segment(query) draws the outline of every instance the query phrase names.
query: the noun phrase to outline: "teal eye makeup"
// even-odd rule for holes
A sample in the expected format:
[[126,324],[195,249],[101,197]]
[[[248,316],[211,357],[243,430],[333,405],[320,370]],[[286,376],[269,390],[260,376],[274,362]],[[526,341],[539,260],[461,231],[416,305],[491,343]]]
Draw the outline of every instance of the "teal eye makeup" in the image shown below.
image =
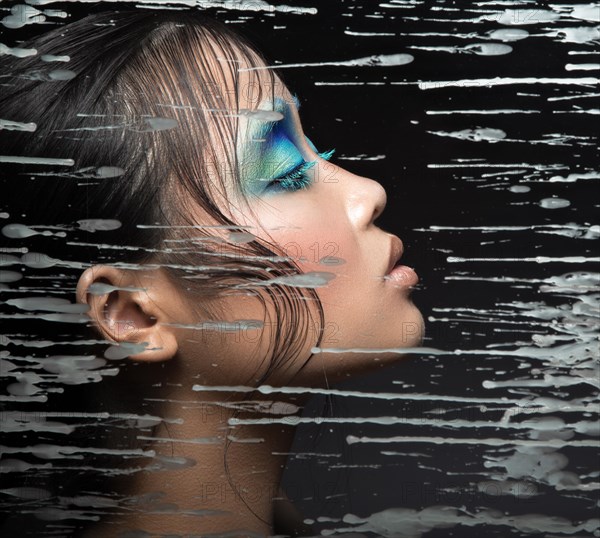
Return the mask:
[[[316,159],[316,161],[304,162],[282,176],[272,181],[268,184],[267,189],[275,191],[293,191],[308,188],[312,182],[312,178],[306,173],[317,163]],[[322,159],[329,160],[335,151],[333,148],[332,150],[318,154]]]
[[[313,175],[309,172],[316,164],[317,160],[307,162],[294,142],[298,136],[298,132],[292,120],[289,105],[285,100],[278,98],[274,102],[273,110],[282,114],[284,118],[279,121],[250,121],[247,131],[249,135],[241,149],[240,170],[243,190],[250,195],[270,195],[282,192],[291,192],[308,188],[313,182]],[[329,160],[333,154],[335,150],[320,153],[308,138],[304,137],[307,144],[322,159]],[[298,107],[298,100],[294,95],[294,101]]]

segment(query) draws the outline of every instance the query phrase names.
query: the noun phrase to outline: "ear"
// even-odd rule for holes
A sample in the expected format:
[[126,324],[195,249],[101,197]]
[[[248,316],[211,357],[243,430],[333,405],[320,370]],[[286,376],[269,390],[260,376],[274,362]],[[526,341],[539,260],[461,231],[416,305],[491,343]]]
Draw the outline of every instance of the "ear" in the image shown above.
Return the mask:
[[171,321],[166,312],[161,306],[172,300],[173,288],[167,284],[165,276],[155,270],[151,276],[139,271],[129,271],[103,265],[90,267],[84,271],[78,282],[76,293],[78,303],[89,304],[88,315],[102,336],[119,344],[122,349],[112,355],[123,357],[128,356],[134,361],[163,361],[173,358],[178,350],[178,343],[172,328],[162,324]]

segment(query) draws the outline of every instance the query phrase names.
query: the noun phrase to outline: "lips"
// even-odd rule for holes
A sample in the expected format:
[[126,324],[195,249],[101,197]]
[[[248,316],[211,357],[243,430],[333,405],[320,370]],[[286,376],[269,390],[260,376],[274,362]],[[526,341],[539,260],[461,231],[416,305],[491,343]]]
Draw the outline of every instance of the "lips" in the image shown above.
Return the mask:
[[387,268],[386,275],[388,275],[398,263],[404,251],[404,247],[401,239],[394,235],[391,235],[391,243],[390,256],[389,263]]
[[387,273],[384,276],[384,280],[388,282],[394,287],[406,290],[410,290],[419,282],[419,278],[415,271],[410,267],[398,263],[403,253],[403,242],[396,236],[391,236],[391,243],[390,256]]

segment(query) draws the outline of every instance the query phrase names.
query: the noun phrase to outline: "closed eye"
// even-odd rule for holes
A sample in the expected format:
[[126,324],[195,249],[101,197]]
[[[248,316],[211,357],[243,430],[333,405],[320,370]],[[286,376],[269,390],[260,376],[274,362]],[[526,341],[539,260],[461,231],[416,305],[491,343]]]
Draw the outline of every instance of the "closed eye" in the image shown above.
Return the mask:
[[[277,191],[295,191],[308,188],[312,183],[312,178],[307,172],[318,163],[315,159],[314,161],[304,162],[295,167],[291,170],[282,175],[270,182],[266,188],[266,190]],[[318,153],[319,157],[325,160],[329,160],[333,154],[335,150],[331,150],[323,153]]]

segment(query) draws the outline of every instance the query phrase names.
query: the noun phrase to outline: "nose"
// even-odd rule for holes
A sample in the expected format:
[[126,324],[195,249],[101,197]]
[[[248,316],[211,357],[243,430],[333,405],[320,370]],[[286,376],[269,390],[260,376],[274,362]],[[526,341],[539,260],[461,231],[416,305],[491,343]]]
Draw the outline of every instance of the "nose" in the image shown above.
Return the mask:
[[372,225],[377,218],[382,214],[387,202],[387,195],[383,186],[375,180],[356,175],[341,168],[342,173],[340,178],[342,187],[344,191],[347,212],[350,219],[357,228],[367,228]]

